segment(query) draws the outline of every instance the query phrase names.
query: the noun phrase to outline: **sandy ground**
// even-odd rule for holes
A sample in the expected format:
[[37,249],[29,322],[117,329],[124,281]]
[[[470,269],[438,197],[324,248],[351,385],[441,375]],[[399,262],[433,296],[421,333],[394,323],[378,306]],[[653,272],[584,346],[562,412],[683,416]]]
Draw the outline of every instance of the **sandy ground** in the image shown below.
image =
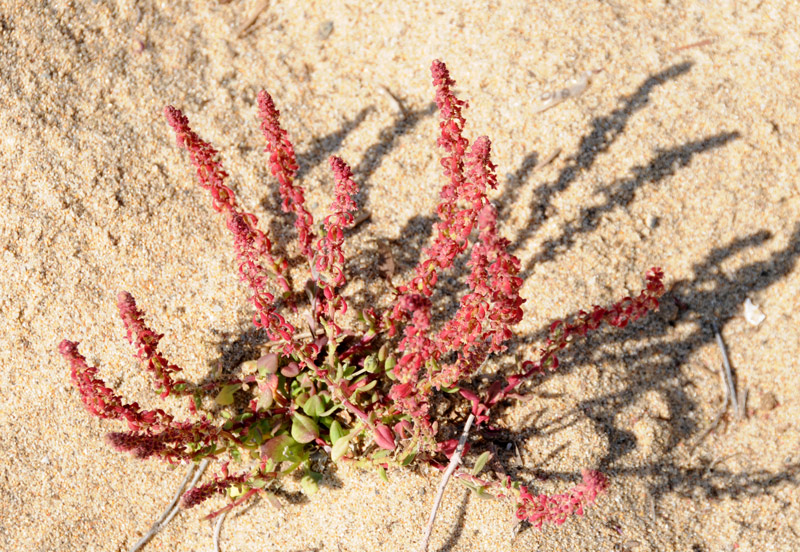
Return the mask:
[[[469,100],[467,136],[490,135],[501,184],[494,197],[503,215],[502,230],[523,262],[526,317],[511,355],[496,360],[500,367],[533,354],[549,323],[594,303],[605,304],[638,289],[648,266],[663,266],[670,286],[661,311],[623,331],[603,332],[571,348],[558,373],[536,385],[535,400],[508,409],[501,419],[521,451],[500,453],[501,466],[543,492],[560,492],[578,479],[582,467],[600,468],[611,478],[611,489],[585,517],[539,531],[528,527],[515,536],[512,505],[474,498],[458,485],[449,486],[430,549],[439,551],[574,550],[790,551],[800,549],[800,338],[800,191],[798,180],[800,37],[789,21],[800,20],[796,2],[472,2],[273,1],[242,31],[261,2],[18,2],[0,0],[0,278],[0,390],[0,548],[6,550],[125,551],[145,532],[169,499],[184,473],[155,461],[141,462],[107,448],[102,436],[119,426],[88,417],[55,350],[61,338],[75,339],[111,384],[144,406],[157,403],[133,359],[113,303],[118,289],[131,290],[165,339],[165,351],[194,378],[244,359],[251,336],[246,292],[236,279],[230,241],[161,116],[168,102],[184,109],[198,131],[220,149],[240,199],[283,244],[291,237],[290,222],[278,213],[255,116],[255,95],[264,86],[274,95],[297,150],[310,207],[319,219],[333,188],[325,159],[334,152],[355,166],[364,208],[373,214],[349,241],[355,296],[375,277],[377,247],[394,246],[399,271],[410,270],[427,239],[441,179],[429,71],[432,59],[446,60],[461,96]],[[307,500],[289,494],[279,511],[262,500],[228,518],[222,532],[223,551],[415,551],[438,481],[434,474],[390,472],[388,485],[374,474],[343,469],[328,475],[319,494]],[[146,550],[211,550],[211,523],[200,518],[222,501],[180,514]],[[738,421],[727,408],[712,324],[721,328],[740,393],[747,391],[747,416]],[[594,69],[593,81],[582,95],[540,113],[539,97]],[[757,326],[745,321],[743,304],[749,297],[767,317]],[[443,310],[456,299],[442,294]]]

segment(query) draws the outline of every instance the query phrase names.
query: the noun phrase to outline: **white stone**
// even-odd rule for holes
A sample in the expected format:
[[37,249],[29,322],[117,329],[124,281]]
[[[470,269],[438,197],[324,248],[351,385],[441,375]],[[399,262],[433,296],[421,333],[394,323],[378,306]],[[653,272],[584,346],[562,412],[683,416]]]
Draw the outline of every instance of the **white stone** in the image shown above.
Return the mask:
[[744,316],[747,322],[752,325],[757,326],[765,319],[765,315],[760,311],[758,306],[752,303],[751,299],[747,297],[744,307]]

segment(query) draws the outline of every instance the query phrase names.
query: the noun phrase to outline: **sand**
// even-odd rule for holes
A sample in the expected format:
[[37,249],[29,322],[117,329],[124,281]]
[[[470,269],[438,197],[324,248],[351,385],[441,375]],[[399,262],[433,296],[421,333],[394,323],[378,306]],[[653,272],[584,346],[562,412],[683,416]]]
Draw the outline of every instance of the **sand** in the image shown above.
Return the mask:
[[[250,327],[246,291],[236,278],[230,240],[161,115],[166,103],[184,109],[198,132],[220,149],[236,193],[281,243],[291,237],[291,221],[279,213],[257,126],[255,96],[262,87],[272,92],[297,149],[310,209],[320,219],[333,191],[326,158],[337,153],[355,167],[363,208],[373,215],[348,241],[355,297],[374,286],[377,247],[394,247],[398,274],[408,274],[428,236],[441,180],[429,68],[435,57],[447,62],[461,97],[469,100],[466,136],[490,135],[501,185],[492,195],[524,270],[525,317],[510,355],[495,359],[495,370],[534,355],[551,321],[638,291],[647,267],[663,266],[669,289],[660,312],[622,331],[601,332],[569,349],[558,372],[536,383],[533,400],[506,409],[499,419],[521,451],[499,451],[498,465],[542,492],[562,492],[588,467],[604,470],[612,486],[586,516],[540,531],[528,527],[516,534],[512,504],[477,499],[455,483],[447,489],[431,551],[596,550],[790,551],[800,549],[800,338],[800,196],[798,91],[800,43],[793,21],[800,19],[796,2],[286,2],[193,2],[4,2],[0,3],[0,246],[0,390],[0,548],[5,550],[126,551],[149,527],[176,489],[184,470],[114,452],[102,439],[119,425],[87,416],[56,348],[61,339],[79,340],[83,352],[126,397],[148,407],[159,404],[132,356],[113,303],[121,288],[135,294],[151,325],[167,335],[163,349],[193,379],[245,359]],[[375,473],[343,468],[328,473],[319,493],[308,500],[289,493],[279,511],[261,500],[227,518],[220,542],[224,551],[416,551],[438,480],[435,473],[390,471],[387,484]],[[202,519],[220,500],[180,514],[145,550],[211,550],[212,524]],[[739,393],[747,392],[746,415],[739,421],[726,406],[714,323],[725,341]],[[596,71],[583,94],[540,112],[540,95],[561,89],[585,71]],[[748,297],[765,314],[756,326],[743,317]],[[441,294],[443,311],[458,298]]]

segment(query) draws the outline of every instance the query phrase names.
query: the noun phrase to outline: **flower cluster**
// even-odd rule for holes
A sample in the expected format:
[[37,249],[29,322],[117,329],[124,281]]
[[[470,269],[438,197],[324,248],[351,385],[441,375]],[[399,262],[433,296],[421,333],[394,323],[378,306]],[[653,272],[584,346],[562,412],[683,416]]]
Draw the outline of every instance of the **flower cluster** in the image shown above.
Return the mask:
[[309,258],[312,254],[311,247],[314,235],[311,229],[313,225],[313,216],[305,209],[304,189],[293,184],[298,167],[293,146],[288,137],[288,133],[280,125],[279,118],[280,112],[276,109],[273,99],[266,91],[262,90],[258,95],[259,116],[262,120],[261,127],[262,132],[267,142],[266,152],[270,154],[270,170],[273,176],[277,178],[279,183],[279,192],[282,198],[282,211],[287,212],[294,212],[296,216],[295,227],[298,233],[298,244],[303,255]]
[[194,487],[185,493],[181,498],[181,503],[184,508],[191,508],[200,504],[214,495],[224,493],[229,490],[232,486],[243,483],[248,480],[249,474],[245,472],[237,474],[229,474],[227,468],[227,463],[221,467],[222,474],[215,477],[213,481]]
[[[234,193],[223,183],[228,175],[217,158],[219,153],[190,129],[188,120],[180,110],[168,105],[165,109],[165,118],[175,132],[178,145],[188,150],[202,187],[211,193],[214,208],[225,213],[227,226],[233,235],[237,256],[240,262],[239,270],[241,278],[247,283],[253,293],[252,300],[257,312],[254,318],[254,325],[264,328],[271,339],[286,341],[286,352],[293,350],[292,342],[295,329],[276,311],[274,303],[275,296],[267,290],[270,275],[284,292],[291,292],[290,287],[284,275],[288,263],[271,255],[272,243],[257,226],[257,216],[243,211],[238,205]],[[283,164],[273,161],[273,166],[284,168]]]
[[155,380],[156,388],[161,392],[161,399],[172,393],[177,384],[181,388],[185,382],[174,382],[172,374],[180,372],[181,368],[168,362],[158,350],[158,345],[164,334],[157,334],[145,325],[142,313],[138,310],[134,298],[127,292],[119,292],[117,305],[119,312],[127,331],[127,340],[138,347],[138,357],[146,365],[146,369],[151,372]]
[[343,297],[337,294],[335,289],[342,286],[347,282],[343,272],[345,259],[342,247],[344,240],[344,230],[353,224],[354,218],[352,214],[357,208],[354,198],[358,190],[356,183],[352,179],[352,170],[341,158],[334,156],[329,159],[335,182],[335,199],[330,207],[331,214],[324,219],[324,235],[317,241],[317,250],[313,258],[312,274],[328,273],[330,281],[317,278],[316,284],[322,289],[323,295],[315,316],[323,315],[327,318],[334,336],[340,335],[343,330],[335,323],[335,315],[346,313],[347,305]]
[[518,519],[524,519],[539,529],[544,522],[559,524],[564,523],[570,515],[583,515],[585,507],[594,503],[598,495],[608,488],[608,480],[602,473],[590,470],[584,470],[582,474],[583,482],[571,489],[566,493],[557,495],[532,495],[525,486],[520,487],[520,498],[521,502],[516,513]]
[[[488,137],[481,136],[471,144],[464,134],[466,102],[453,95],[454,82],[443,62],[435,61],[431,68],[440,118],[439,146],[446,152],[441,161],[446,182],[441,190],[432,242],[407,282],[386,291],[394,296],[388,309],[366,308],[358,313],[359,322],[350,328],[343,325],[349,299],[344,295],[346,234],[354,222],[357,188],[350,168],[339,156],[330,159],[335,199],[315,236],[313,217],[305,205],[303,188],[295,182],[298,167],[294,149],[270,94],[258,94],[258,111],[272,175],[277,179],[284,212],[294,213],[298,252],[307,264],[308,281],[301,292],[290,285],[286,261],[259,226],[257,217],[239,206],[217,151],[191,129],[187,117],[173,106],[165,109],[166,119],[196,169],[200,186],[211,194],[213,208],[222,213],[233,238],[240,278],[248,285],[255,310],[254,323],[270,339],[260,357],[243,363],[240,377],[227,376],[198,386],[175,378],[181,369],[168,361],[157,349],[163,336],[150,329],[131,294],[120,292],[117,305],[129,339],[162,400],[171,396],[188,398],[192,419],[180,421],[160,409],[143,410],[135,403],[127,403],[101,380],[98,369],[89,366],[74,342],[64,340],[58,349],[70,365],[72,380],[90,414],[126,422],[127,430],[108,434],[110,446],[140,458],[158,457],[172,463],[217,459],[223,464],[214,480],[189,490],[183,497],[183,507],[191,507],[224,492],[233,500],[224,511],[266,490],[284,476],[302,469],[301,487],[311,494],[321,474],[315,472],[310,455],[323,451],[334,461],[375,468],[385,477],[385,469],[422,461],[436,467],[455,449],[455,441],[441,437],[445,420],[436,419],[431,407],[435,393],[450,393],[453,401],[470,404],[478,426],[489,422],[492,410],[501,400],[517,397],[519,384],[558,366],[557,351],[604,323],[621,328],[655,308],[664,291],[662,270],[650,269],[645,291],[606,308],[596,306],[570,323],[556,321],[537,359],[521,363],[518,371],[482,390],[467,387],[471,378],[490,355],[503,352],[522,314],[520,264],[497,229],[497,212],[486,194],[498,185]],[[489,454],[481,453],[472,472],[459,471],[455,475],[477,492],[516,500],[517,516],[539,527],[543,522],[562,523],[570,514],[581,514],[609,484],[603,475],[584,470],[583,483],[562,496],[533,495],[521,484],[477,477]],[[432,298],[440,273],[451,268],[459,255],[469,252],[467,290],[453,318],[437,325],[432,320]],[[297,316],[305,292],[310,310],[304,313],[311,333],[303,336],[279,311],[279,304],[288,305]],[[228,474],[230,462],[243,467],[244,471]]]

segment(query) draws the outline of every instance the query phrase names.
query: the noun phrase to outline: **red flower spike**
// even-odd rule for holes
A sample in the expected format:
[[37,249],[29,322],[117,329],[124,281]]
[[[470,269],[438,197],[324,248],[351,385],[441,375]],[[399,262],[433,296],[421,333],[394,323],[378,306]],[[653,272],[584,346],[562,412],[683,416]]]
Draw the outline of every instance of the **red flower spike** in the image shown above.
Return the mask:
[[168,396],[176,384],[171,375],[182,370],[179,366],[169,363],[158,351],[158,345],[164,334],[157,334],[145,325],[142,312],[138,310],[133,296],[126,292],[119,292],[117,303],[119,312],[127,331],[127,339],[138,348],[137,356],[146,366],[147,370],[152,373],[156,387],[161,389],[161,398]]
[[121,397],[105,385],[104,381],[98,377],[98,368],[88,366],[85,357],[78,352],[78,343],[65,340],[59,344],[59,352],[69,363],[71,367],[71,377],[74,385],[78,390],[87,409],[93,414],[102,418],[108,418],[126,421],[131,430],[137,431],[158,423],[165,426],[172,422],[172,418],[161,411],[142,411],[136,403],[125,404]]
[[326,293],[333,293],[330,287],[340,287],[346,282],[343,274],[344,256],[342,251],[343,237],[343,230],[353,224],[354,219],[352,213],[358,210],[354,198],[358,191],[358,187],[352,179],[352,172],[349,166],[339,157],[333,156],[330,159],[330,165],[335,178],[335,198],[329,209],[331,214],[324,220],[325,236],[319,239],[315,259],[315,266],[318,272],[328,272],[332,277],[332,286],[326,288]]
[[336,292],[335,288],[343,286],[346,282],[343,271],[345,259],[342,248],[344,237],[343,230],[353,224],[354,219],[352,214],[357,208],[354,198],[359,189],[352,178],[352,171],[340,157],[332,156],[329,161],[335,180],[335,198],[330,207],[331,214],[324,219],[324,234],[317,242],[312,264],[312,274],[317,286],[323,290],[313,316],[325,316],[334,335],[338,335],[343,331],[335,321],[336,316],[346,314],[347,304],[343,297]]
[[507,251],[508,241],[498,236],[496,229],[496,212],[485,196],[485,189],[496,185],[494,166],[489,159],[491,146],[487,137],[479,137],[473,146],[468,158],[470,181],[480,183],[471,198],[474,206],[482,206],[477,214],[477,221],[480,232],[478,240],[473,246],[469,263],[471,270],[468,282],[472,291],[462,298],[459,310],[452,320],[448,322],[434,340],[438,346],[438,357],[454,350],[460,354],[453,366],[445,367],[439,375],[432,374],[436,385],[447,387],[472,374],[483,362],[490,353],[500,352],[505,349],[504,343],[512,336],[511,327],[522,319],[521,305],[524,301],[518,294],[523,281],[517,275],[520,269],[520,261]]
[[294,212],[296,216],[295,225],[298,235],[298,240],[302,253],[311,261],[314,255],[311,246],[314,236],[312,231],[313,225],[313,216],[305,209],[304,189],[293,182],[298,169],[294,149],[288,137],[288,133],[280,126],[279,116],[280,112],[276,109],[273,99],[266,91],[262,90],[258,95],[259,116],[261,120],[261,130],[267,142],[266,152],[270,154],[270,171],[278,180],[280,185],[279,192],[282,198],[282,211],[287,212]]
[[583,515],[585,507],[594,503],[598,495],[606,490],[608,486],[608,479],[598,471],[584,470],[582,474],[583,482],[566,493],[552,496],[542,495],[532,495],[524,486],[520,488],[520,502],[516,514],[518,518],[526,520],[539,529],[545,523],[554,523],[560,525],[571,515]]
[[181,499],[181,504],[183,508],[188,509],[198,505],[216,494],[221,494],[234,484],[241,483],[247,480],[248,474],[244,473],[235,475],[228,475],[224,467],[222,477],[216,477],[214,481],[192,488],[183,495]]
[[[664,274],[662,269],[655,267],[648,270],[646,274],[646,288],[635,298],[627,297],[608,308],[594,305],[591,315],[581,311],[573,324],[557,320],[550,325],[550,337],[541,351],[539,360],[535,362],[525,361],[522,366],[524,372],[508,378],[506,388],[496,397],[495,402],[508,396],[518,384],[532,375],[545,369],[554,370],[559,366],[556,352],[566,347],[570,342],[569,337],[575,334],[583,336],[590,330],[596,330],[602,322],[618,327],[625,327],[629,320],[636,320],[649,311],[658,309],[659,299],[665,290],[663,283]],[[631,313],[630,317],[623,313],[627,312]]]
[[169,106],[164,109],[167,122],[175,131],[178,144],[187,150],[197,170],[201,187],[210,191],[214,202],[214,208],[225,213],[227,218],[227,226],[233,235],[239,266],[240,278],[248,284],[253,294],[251,299],[257,310],[254,320],[255,325],[264,328],[271,339],[284,342],[284,350],[288,353],[293,352],[297,345],[291,340],[296,329],[275,312],[274,296],[265,289],[271,275],[285,292],[290,289],[283,274],[287,262],[274,258],[271,252],[271,243],[265,234],[257,228],[257,217],[241,209],[238,205],[234,194],[223,182],[227,175],[217,157],[219,153],[190,129],[188,119],[176,108]]

